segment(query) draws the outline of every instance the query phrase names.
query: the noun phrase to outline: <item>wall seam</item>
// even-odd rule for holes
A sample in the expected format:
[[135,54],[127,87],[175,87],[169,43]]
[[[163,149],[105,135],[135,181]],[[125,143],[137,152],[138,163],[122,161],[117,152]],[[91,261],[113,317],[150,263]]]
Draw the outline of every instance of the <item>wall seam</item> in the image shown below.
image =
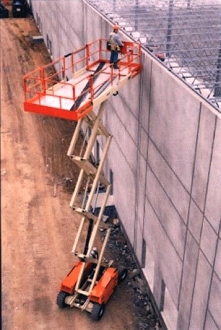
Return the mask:
[[159,184],[161,188],[170,202],[173,207],[176,211],[182,221],[182,222],[186,227],[186,223],[185,221],[175,206],[175,205],[167,193],[160,181],[154,172],[151,166],[150,165],[149,163],[148,166],[154,176],[156,180]]
[[[200,237],[198,247],[198,254],[196,263],[195,268],[195,276],[193,289],[192,293],[191,304],[190,313],[189,317],[188,328],[190,327],[191,318],[192,314],[192,309],[194,294],[196,282],[198,265],[199,263],[199,258],[201,250],[200,249],[201,242],[202,236],[203,227],[204,219],[202,222],[200,233]],[[205,215],[206,203],[207,199],[209,182],[210,174],[212,159],[214,145],[215,135],[216,126],[217,120],[217,116],[216,118],[214,128],[213,138],[211,150],[210,160],[208,173],[206,189],[204,201],[203,216],[203,220]]]
[[158,215],[155,210],[155,209],[152,204],[147,195],[146,198],[148,201],[151,207],[151,208],[156,216],[161,225],[161,226],[163,229],[165,233],[165,234],[173,247],[173,248],[177,255],[180,261],[182,262],[182,259],[179,254],[176,248],[170,238],[164,226],[162,221],[160,219]]
[[138,142],[137,149],[137,163],[135,175],[135,181],[136,179],[135,188],[135,201],[134,220],[134,244],[133,244],[135,252],[136,254],[137,246],[137,228],[139,227],[138,224],[138,203],[139,195],[138,197],[139,190],[138,188],[139,184],[138,177],[139,179],[140,167],[140,156],[139,156],[141,136],[140,132],[141,132],[140,128],[141,124],[140,126],[141,119],[140,121],[141,113],[141,104],[143,89],[143,84],[141,83],[142,81],[143,71],[142,71],[139,78],[141,79],[139,80],[140,86],[139,93],[138,112],[138,127],[137,138]]
[[[215,251],[213,260],[212,271],[208,292],[208,297],[206,307],[206,312],[204,316],[203,330],[204,328],[205,330],[206,319],[209,303],[211,292],[212,282],[214,275],[214,271],[216,259],[217,252],[218,250],[219,236],[221,229],[221,221],[220,219],[219,229],[219,233],[218,231],[217,237]],[[217,118],[216,116],[214,131],[213,142],[211,156],[210,169],[211,171],[211,166],[213,153],[215,140],[216,134]],[[206,206],[206,200],[205,198],[204,214],[205,214]],[[209,176],[208,183],[209,186],[209,184],[210,178]],[[207,185],[207,190],[208,188],[208,186]],[[204,219],[203,223],[205,221]]]
[[[147,148],[146,153],[147,159],[146,157],[145,178],[144,195],[144,199],[145,201],[145,196],[147,196],[147,185],[148,187],[147,181],[148,163],[149,149],[149,145],[150,141],[149,138],[149,134],[147,134],[148,139],[147,142]],[[152,83],[152,75],[153,65],[153,61],[151,61],[150,76],[150,82],[149,95],[148,112],[148,133],[150,130],[150,120],[151,108],[150,103],[152,86],[151,81]],[[146,204],[144,201],[143,214],[143,229],[144,229],[145,222],[146,210]],[[143,230],[142,235],[142,239],[144,239],[144,230]]]
[[200,103],[198,119],[198,123],[196,136],[195,145],[194,155],[192,173],[191,184],[190,188],[189,197],[189,202],[187,214],[186,231],[184,242],[184,248],[182,260],[182,269],[181,274],[179,291],[178,304],[178,311],[180,308],[181,294],[182,290],[182,286],[184,278],[184,266],[186,253],[188,234],[188,229],[190,212],[192,195],[193,186],[195,169],[196,163],[196,159],[198,143],[199,134],[201,118],[202,108],[202,103]]

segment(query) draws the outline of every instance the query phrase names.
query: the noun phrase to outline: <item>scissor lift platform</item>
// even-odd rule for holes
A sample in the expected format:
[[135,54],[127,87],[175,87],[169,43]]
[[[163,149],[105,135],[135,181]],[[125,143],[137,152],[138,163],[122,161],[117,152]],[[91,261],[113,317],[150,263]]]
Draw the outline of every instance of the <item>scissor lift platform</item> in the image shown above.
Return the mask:
[[[69,54],[24,76],[24,88],[25,96],[24,107],[25,111],[77,121],[74,133],[67,154],[80,169],[79,175],[70,202],[70,207],[81,216],[81,218],[72,251],[77,260],[71,270],[61,283],[59,292],[57,296],[57,305],[61,308],[68,307],[76,307],[89,312],[94,320],[98,320],[103,316],[105,305],[112,294],[117,284],[126,277],[127,270],[121,267],[117,268],[112,267],[112,261],[107,263],[103,257],[112,227],[102,222],[103,213],[109,196],[111,184],[104,174],[103,167],[110,145],[112,137],[101,121],[107,99],[112,95],[117,94],[118,90],[126,84],[128,80],[134,77],[141,72],[141,49],[140,44],[125,41],[118,63],[119,68],[115,70],[109,60],[110,54],[106,47],[107,39],[99,39]],[[102,150],[99,157],[98,164],[93,163],[93,151],[98,135],[102,140]],[[96,258],[92,254],[100,227],[103,231],[103,240]],[[83,130],[85,138],[79,155],[75,154],[75,148],[79,135]],[[94,213],[100,186],[102,186],[103,201],[100,206],[98,215]],[[81,203],[78,199],[84,190]],[[82,242],[84,245],[82,250]]]
[[117,93],[120,88],[131,78],[137,75],[141,70],[141,65],[140,61],[141,49],[139,44],[132,42],[125,41],[123,46],[118,64],[119,69],[114,69],[112,64],[109,61],[109,52],[106,48],[107,39],[99,39],[88,44],[76,51],[68,54],[61,58],[51,63],[29,73],[24,78],[24,91],[25,95],[24,110],[41,114],[51,116],[72,120],[78,120],[84,116],[110,96]]

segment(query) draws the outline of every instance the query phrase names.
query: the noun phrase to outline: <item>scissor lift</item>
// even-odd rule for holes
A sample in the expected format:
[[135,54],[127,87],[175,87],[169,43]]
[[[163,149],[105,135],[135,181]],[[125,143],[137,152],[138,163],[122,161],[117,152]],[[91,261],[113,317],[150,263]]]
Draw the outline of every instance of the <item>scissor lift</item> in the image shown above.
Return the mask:
[[[31,112],[78,121],[67,154],[80,169],[79,176],[70,203],[70,207],[81,216],[81,220],[72,251],[77,259],[72,269],[62,282],[57,298],[57,303],[60,308],[68,307],[76,307],[89,312],[94,320],[98,320],[103,316],[105,305],[112,294],[117,284],[127,276],[127,269],[112,267],[113,261],[105,261],[104,254],[111,230],[111,227],[102,221],[104,211],[109,195],[111,184],[104,176],[103,167],[111,141],[112,137],[101,121],[107,99],[112,95],[116,95],[126,82],[141,72],[141,50],[139,44],[125,41],[118,64],[119,69],[115,70],[109,62],[109,53],[106,47],[107,39],[98,39],[76,51],[68,54],[58,60],[51,63],[28,74],[24,78],[24,90],[25,94],[24,109]],[[93,162],[93,149],[98,136],[102,144],[102,153],[98,165]],[[100,228],[102,228],[105,235],[97,256],[92,254]],[[91,135],[84,141],[79,155],[74,154],[79,135],[83,131],[86,138],[88,129]],[[103,199],[99,209],[99,213],[95,215],[96,202],[101,186]]]

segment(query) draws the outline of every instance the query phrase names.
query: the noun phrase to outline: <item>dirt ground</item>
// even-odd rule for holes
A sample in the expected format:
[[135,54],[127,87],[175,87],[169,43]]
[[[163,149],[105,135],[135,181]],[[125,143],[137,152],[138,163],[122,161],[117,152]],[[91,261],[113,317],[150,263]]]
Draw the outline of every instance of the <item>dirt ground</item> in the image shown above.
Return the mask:
[[88,330],[92,329],[121,330],[154,329],[146,325],[145,320],[143,326],[139,325],[139,312],[134,304],[137,298],[134,287],[129,284],[130,278],[119,285],[107,305],[103,318],[98,322],[92,321],[88,313],[73,308],[59,309],[56,303],[60,282],[73,266],[74,259],[71,253],[76,231],[79,223],[79,219],[69,206],[71,196],[64,184],[64,178],[69,177],[75,182],[79,171],[66,155],[76,123],[23,112],[23,76],[32,70],[41,66],[50,60],[46,50],[44,44],[31,44],[30,35],[37,35],[38,31],[32,18],[0,19],[0,51],[1,69],[0,73],[1,113],[1,234],[2,258],[2,330],[57,329],[61,330],[76,329]]

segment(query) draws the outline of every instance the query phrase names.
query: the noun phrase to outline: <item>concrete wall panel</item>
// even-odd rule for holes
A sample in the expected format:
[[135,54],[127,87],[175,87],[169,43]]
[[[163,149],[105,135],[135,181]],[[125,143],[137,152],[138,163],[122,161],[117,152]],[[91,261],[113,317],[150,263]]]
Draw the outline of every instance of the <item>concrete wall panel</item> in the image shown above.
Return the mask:
[[220,316],[221,308],[221,280],[214,274],[212,281],[209,303],[209,310],[212,316],[214,321],[219,329],[221,329],[221,320]]
[[140,126],[139,129],[140,139],[139,148],[142,155],[147,162],[148,152],[148,137],[146,132],[143,127]]
[[185,223],[187,220],[188,209],[189,201],[189,195],[182,184],[179,179],[174,173],[168,163],[167,163],[154,144],[150,142],[149,147],[149,164],[151,168],[161,185],[167,195],[167,196],[174,208],[175,208],[182,219]]
[[162,291],[163,281],[162,275],[158,264],[155,264],[154,267],[154,282],[153,291],[157,306],[161,310],[163,309],[161,305],[162,305],[164,299]]
[[190,325],[190,329],[192,330],[199,329],[203,329],[204,325],[204,322],[207,309],[208,298],[210,287],[210,283],[212,274],[212,270],[211,267],[206,259],[202,253],[200,253],[199,258],[197,270],[196,282],[195,284],[193,300],[192,307]]
[[214,269],[216,273],[220,280],[221,280],[221,238],[219,238],[217,249],[216,259],[215,261],[215,265]]
[[213,265],[216,249],[216,243],[217,235],[214,230],[211,226],[209,222],[205,219],[204,218],[203,226],[202,230],[201,243],[200,245],[203,252],[211,265]]
[[137,187],[137,194],[136,192],[137,198],[137,203],[136,201],[137,207],[137,212],[138,218],[135,220],[140,222],[141,229],[142,227],[143,229],[143,224],[145,213],[144,215],[145,209],[144,210],[145,204],[145,199],[146,183],[146,179],[147,163],[145,159],[139,154],[138,157],[138,168]]
[[52,53],[54,60],[76,49],[81,47],[84,43],[84,19],[76,19],[82,16],[83,11],[84,13],[83,5],[83,1],[75,1],[75,5],[73,7],[73,1],[64,0],[56,1],[51,1],[49,7],[48,2],[44,1],[37,1],[35,0],[33,6],[33,10],[35,18],[39,16],[42,23],[40,27],[41,32],[46,42],[48,36],[52,43]]
[[164,156],[166,160],[188,191],[191,186],[197,130],[199,117],[200,102],[194,97],[184,85],[180,86],[180,81],[167,71],[157,63],[153,62],[151,81],[151,98],[150,121],[150,135],[153,141],[154,140],[157,147]]
[[183,270],[181,292],[180,291],[181,296],[179,306],[180,313],[178,318],[177,329],[182,330],[187,330],[189,326],[189,321],[190,317],[192,300],[194,288],[196,272],[196,268],[192,265],[196,265],[198,258],[199,248],[192,236],[188,231],[187,239],[186,252],[183,265]]
[[[154,212],[154,211],[152,207],[147,199],[145,199],[145,209],[144,222],[143,229],[144,231],[143,236],[150,251],[153,256],[154,260],[157,260],[160,252],[159,247],[159,239],[157,231],[159,226],[159,220]],[[155,225],[157,230],[153,230]]]
[[[135,200],[135,192],[133,188],[136,184],[133,172],[126,158],[122,156],[121,152],[120,147],[115,145],[115,142],[112,142],[115,154],[115,157],[110,159],[110,168],[113,169],[118,168],[118,171],[114,170],[114,179],[113,186],[114,192],[113,199],[117,209],[120,219],[122,219],[123,224],[132,245],[134,241],[134,224],[135,218],[134,220]],[[126,183],[126,189],[122,187],[123,182]]]
[[119,103],[118,104],[117,111],[113,108],[109,108],[105,110],[108,124],[109,128],[109,132],[113,135],[116,146],[120,149],[121,153],[116,160],[116,165],[121,161],[121,157],[126,158],[129,165],[134,173],[136,172],[137,148],[135,137],[138,133],[138,122],[135,120],[133,120],[133,115],[128,108],[123,107],[121,104],[120,99],[118,99]]
[[[178,306],[178,299],[180,280],[182,263],[177,253],[171,244],[171,243],[152,207],[147,201],[145,206],[146,214],[144,228],[145,235],[144,237],[147,243],[150,250],[154,257],[154,260],[160,260],[159,265],[159,270],[169,292],[173,300],[175,305]],[[162,293],[158,292],[156,296],[158,296]],[[156,291],[158,286],[154,287]],[[159,286],[158,290],[162,290]],[[158,278],[156,273],[156,278]]]
[[169,238],[171,243],[181,259],[183,258],[185,237],[185,233],[186,229],[184,223],[175,209],[171,204],[165,192],[160,185],[160,184],[152,172],[148,170],[147,183],[147,192],[149,201],[151,204],[160,221],[162,226],[166,232]]
[[219,329],[215,323],[210,313],[208,311],[206,319],[205,330],[219,330]]
[[195,165],[193,186],[192,195],[194,199],[199,206],[202,211],[204,210],[205,197],[208,181],[211,153],[213,143],[213,139],[215,123],[215,115],[204,106],[203,105],[200,113],[199,124],[198,136],[197,145]]
[[83,23],[84,21],[84,26],[85,34],[87,42],[89,42],[103,37],[102,34],[106,33],[108,34],[104,36],[107,37],[111,31],[111,28],[108,32],[105,28],[105,23],[103,20],[102,16],[94,14],[94,13],[90,8],[89,6],[84,6],[84,18]]
[[218,234],[220,224],[221,216],[221,145],[220,141],[221,133],[221,120],[217,118],[215,134],[214,139],[214,143],[212,157],[210,173],[209,179],[208,192],[206,203],[206,211],[205,213],[211,224],[214,228]]
[[[139,75],[132,80],[130,80],[127,82],[127,86],[130,88],[122,88],[119,92],[119,94],[122,99],[123,104],[128,110],[129,108],[135,118],[135,120],[138,120],[139,118],[140,108],[140,104],[141,84],[141,76]],[[128,121],[125,121],[125,125],[127,122]]]
[[142,64],[143,68],[141,74],[141,78],[142,82],[140,85],[140,91],[141,89],[140,95],[140,99],[139,101],[142,107],[142,111],[140,113],[140,122],[141,126],[144,130],[144,131],[148,133],[149,127],[149,118],[150,100],[151,80],[152,61],[150,57],[146,57],[143,53],[142,60]]
[[203,214],[193,200],[191,200],[190,207],[189,216],[189,220],[188,227],[195,239],[199,244],[199,242],[201,237],[201,233],[203,221]]
[[136,255],[139,262],[142,267],[142,263],[143,259],[142,257],[143,249],[143,238],[142,240],[143,234],[143,228],[142,223],[141,225],[139,220],[137,223],[137,229],[135,235],[136,235],[135,242],[136,240],[136,245],[135,247],[136,251]]

